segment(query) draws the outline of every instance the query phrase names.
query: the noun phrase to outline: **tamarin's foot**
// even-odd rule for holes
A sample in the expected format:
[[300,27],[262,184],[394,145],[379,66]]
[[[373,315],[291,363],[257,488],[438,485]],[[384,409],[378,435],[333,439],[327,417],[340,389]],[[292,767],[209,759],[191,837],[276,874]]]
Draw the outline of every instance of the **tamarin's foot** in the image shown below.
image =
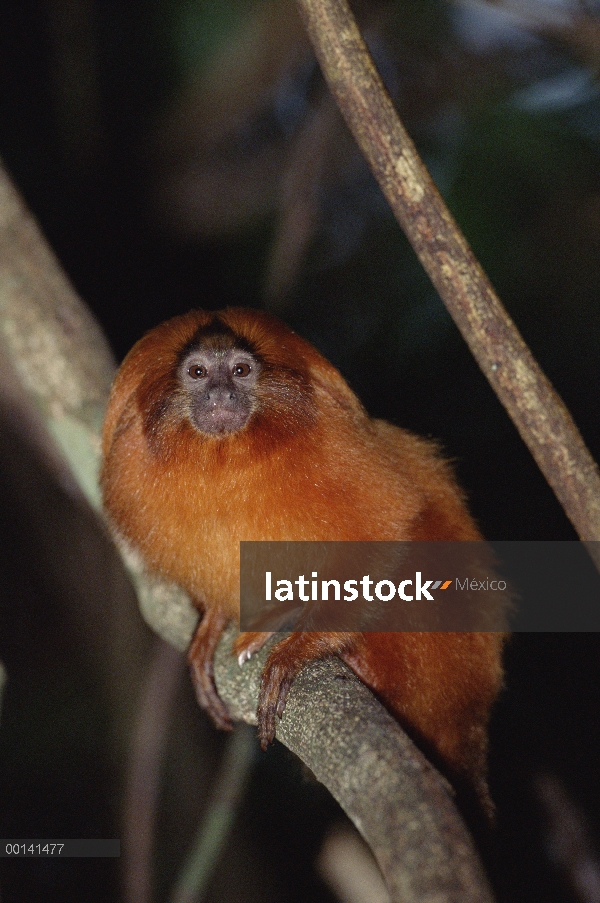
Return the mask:
[[214,680],[213,658],[218,643],[228,620],[218,609],[211,609],[204,614],[197,628],[188,651],[188,659],[192,681],[198,702],[211,718],[217,727],[221,729],[231,730],[233,725],[228,712],[218,694]]

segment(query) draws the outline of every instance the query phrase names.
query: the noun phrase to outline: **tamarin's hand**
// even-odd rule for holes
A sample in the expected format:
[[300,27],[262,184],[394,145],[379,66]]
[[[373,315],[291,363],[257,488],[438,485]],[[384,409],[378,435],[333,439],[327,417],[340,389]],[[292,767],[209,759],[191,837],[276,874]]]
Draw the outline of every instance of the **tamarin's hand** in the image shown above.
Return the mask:
[[[115,380],[104,425],[102,484],[105,508],[116,532],[143,555],[148,568],[183,586],[203,615],[188,652],[197,698],[220,728],[230,728],[230,718],[215,689],[212,656],[227,621],[239,618],[239,543],[243,540],[332,541],[481,540],[450,469],[433,444],[382,421],[370,418],[338,371],[309,344],[273,317],[258,311],[233,308],[215,313],[193,311],[165,322],[143,337],[127,356]],[[486,782],[487,728],[490,708],[502,683],[502,633],[294,633],[274,646],[264,669],[258,709],[259,732],[263,746],[275,736],[276,716],[282,715],[289,686],[301,668],[310,660],[338,654],[457,784],[469,787],[488,811],[491,807]],[[259,648],[270,634],[241,634],[234,647],[241,663]]]

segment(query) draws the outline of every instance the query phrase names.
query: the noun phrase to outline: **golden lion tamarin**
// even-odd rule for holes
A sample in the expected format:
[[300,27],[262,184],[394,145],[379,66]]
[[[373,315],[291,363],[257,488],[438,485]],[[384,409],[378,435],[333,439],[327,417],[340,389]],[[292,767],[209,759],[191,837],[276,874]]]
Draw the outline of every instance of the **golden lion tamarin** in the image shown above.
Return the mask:
[[[370,418],[339,372],[309,344],[277,319],[263,312],[234,308],[215,313],[194,311],[161,324],[140,340],[126,357],[113,386],[104,426],[102,482],[105,509],[116,532],[141,554],[149,569],[180,584],[190,595],[202,616],[188,654],[197,697],[219,727],[230,727],[229,716],[214,686],[211,659],[226,623],[239,618],[239,543],[243,540],[345,541],[420,540],[477,540],[481,538],[447,463],[439,455],[435,445],[382,421]],[[457,784],[469,787],[489,811],[486,777],[487,731],[490,708],[502,683],[502,633],[295,633],[275,644],[264,669],[258,711],[259,734],[264,745],[273,739],[291,681],[307,661],[335,654],[342,658]],[[241,633],[234,646],[241,663],[262,645],[269,634]]]

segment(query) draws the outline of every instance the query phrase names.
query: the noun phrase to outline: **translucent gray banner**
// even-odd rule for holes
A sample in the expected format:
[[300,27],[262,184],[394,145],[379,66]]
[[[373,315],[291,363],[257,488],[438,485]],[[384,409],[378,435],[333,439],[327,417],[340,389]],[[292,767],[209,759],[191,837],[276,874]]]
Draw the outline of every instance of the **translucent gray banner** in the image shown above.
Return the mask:
[[240,543],[240,625],[242,631],[319,631],[326,632],[385,631],[480,631],[587,632],[600,630],[600,576],[585,546],[578,542],[503,542],[392,542],[372,543],[248,542]]
[[120,857],[120,840],[116,839],[12,839],[0,840],[0,858],[87,858]]

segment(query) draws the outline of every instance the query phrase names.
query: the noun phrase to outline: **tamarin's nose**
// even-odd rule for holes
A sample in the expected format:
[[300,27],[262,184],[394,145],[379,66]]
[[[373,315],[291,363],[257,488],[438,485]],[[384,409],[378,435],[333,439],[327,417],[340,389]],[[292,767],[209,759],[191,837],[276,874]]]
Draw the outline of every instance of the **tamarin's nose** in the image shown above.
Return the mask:
[[224,403],[230,402],[235,396],[233,387],[218,385],[209,386],[207,390],[207,397],[212,406],[216,407]]

